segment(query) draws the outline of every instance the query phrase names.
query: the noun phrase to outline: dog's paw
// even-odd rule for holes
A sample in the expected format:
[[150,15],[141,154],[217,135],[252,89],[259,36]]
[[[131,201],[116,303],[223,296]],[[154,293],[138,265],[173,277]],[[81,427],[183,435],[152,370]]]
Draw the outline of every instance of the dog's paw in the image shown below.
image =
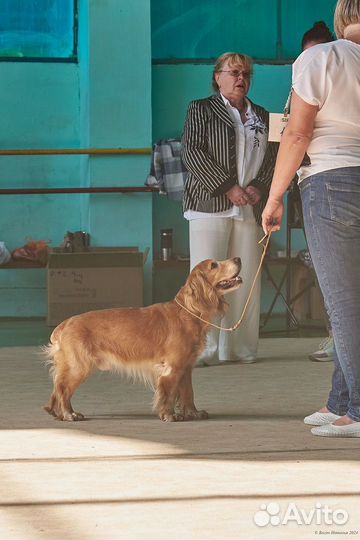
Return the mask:
[[170,413],[165,413],[160,415],[160,419],[165,422],[175,422],[184,421],[184,417],[182,414],[176,413],[168,414]]
[[198,416],[197,419],[202,420],[208,419],[209,417],[209,415],[207,411],[205,410],[199,410],[201,411],[197,411]]
[[76,421],[81,421],[85,419],[84,415],[78,412],[74,412],[70,413],[70,412],[64,414],[62,420],[65,421],[71,421],[69,422]]
[[44,406],[43,408],[48,414],[53,416],[56,417],[57,415],[56,413],[52,408],[48,406]]
[[207,411],[203,410],[197,411],[199,410],[190,410],[192,411],[187,411],[185,415],[185,420],[189,420],[187,421],[194,420],[203,420],[208,419],[209,415],[208,415]]

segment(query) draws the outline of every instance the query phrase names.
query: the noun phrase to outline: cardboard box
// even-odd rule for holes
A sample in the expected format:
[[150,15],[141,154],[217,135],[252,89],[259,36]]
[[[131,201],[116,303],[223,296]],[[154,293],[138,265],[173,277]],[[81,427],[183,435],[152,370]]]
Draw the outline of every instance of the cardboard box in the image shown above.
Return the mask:
[[138,248],[91,248],[88,252],[65,253],[54,250],[50,253],[47,270],[48,310],[47,321],[48,326],[54,326],[71,316],[93,310],[117,307],[143,307],[143,269],[147,253],[139,252]]

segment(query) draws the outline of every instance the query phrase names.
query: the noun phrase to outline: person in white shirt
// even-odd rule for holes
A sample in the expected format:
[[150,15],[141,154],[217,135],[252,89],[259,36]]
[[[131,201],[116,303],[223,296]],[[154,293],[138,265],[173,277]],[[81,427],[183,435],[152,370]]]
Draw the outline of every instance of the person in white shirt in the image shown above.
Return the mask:
[[309,155],[310,163],[300,167],[298,172],[306,236],[314,266],[329,314],[335,343],[334,370],[332,385],[326,406],[304,419],[305,423],[317,426],[311,430],[314,435],[332,437],[360,437],[360,278],[360,69],[360,6],[358,0],[338,0],[335,12],[334,25],[338,41],[316,45],[303,52],[293,65],[293,88],[290,119],[282,137],[269,197],[262,216],[263,229],[266,233],[279,230],[284,212],[283,195],[301,163],[305,151]]
[[[232,327],[240,317],[260,260],[262,249],[258,242],[262,235],[261,225],[261,213],[266,201],[275,161],[278,144],[268,143],[268,111],[255,104],[247,97],[252,75],[252,60],[241,53],[225,53],[216,61],[213,72],[213,87],[216,94],[207,98],[193,101],[189,107],[183,135],[183,160],[188,171],[188,176],[184,192],[184,217],[189,220],[191,269],[203,259],[221,260],[230,257],[241,257],[243,286],[229,295],[229,308],[221,323],[222,327]],[[257,282],[243,322],[239,329],[232,333],[213,330],[209,332],[207,347],[200,360],[205,364],[221,361],[251,363],[256,361],[259,335],[260,297],[260,276]]]

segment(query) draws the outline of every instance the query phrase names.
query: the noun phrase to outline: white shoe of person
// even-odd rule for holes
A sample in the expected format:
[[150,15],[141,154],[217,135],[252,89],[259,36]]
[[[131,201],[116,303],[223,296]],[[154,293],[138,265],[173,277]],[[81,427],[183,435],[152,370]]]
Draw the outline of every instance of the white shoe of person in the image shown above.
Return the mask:
[[321,426],[329,424],[335,421],[340,418],[340,416],[330,412],[320,412],[318,411],[304,418],[304,423],[308,425],[319,426]]
[[356,438],[360,438],[360,422],[355,422],[350,424],[344,425],[336,425],[332,423],[312,428],[310,432],[314,435],[325,437],[337,437]]
[[332,361],[334,354],[334,341],[332,336],[329,336],[323,340],[319,343],[318,350],[317,350],[308,356],[311,361],[322,362]]

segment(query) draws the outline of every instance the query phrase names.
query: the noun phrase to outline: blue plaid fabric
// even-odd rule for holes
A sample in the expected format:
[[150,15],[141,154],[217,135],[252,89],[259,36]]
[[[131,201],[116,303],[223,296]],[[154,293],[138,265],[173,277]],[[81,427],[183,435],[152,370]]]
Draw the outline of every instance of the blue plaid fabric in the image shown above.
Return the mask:
[[180,139],[161,139],[153,147],[152,158],[150,172],[146,180],[145,185],[158,188],[160,193],[167,195],[168,199],[182,201],[183,197],[184,186],[187,178],[187,171],[181,157],[181,153],[182,145]]

